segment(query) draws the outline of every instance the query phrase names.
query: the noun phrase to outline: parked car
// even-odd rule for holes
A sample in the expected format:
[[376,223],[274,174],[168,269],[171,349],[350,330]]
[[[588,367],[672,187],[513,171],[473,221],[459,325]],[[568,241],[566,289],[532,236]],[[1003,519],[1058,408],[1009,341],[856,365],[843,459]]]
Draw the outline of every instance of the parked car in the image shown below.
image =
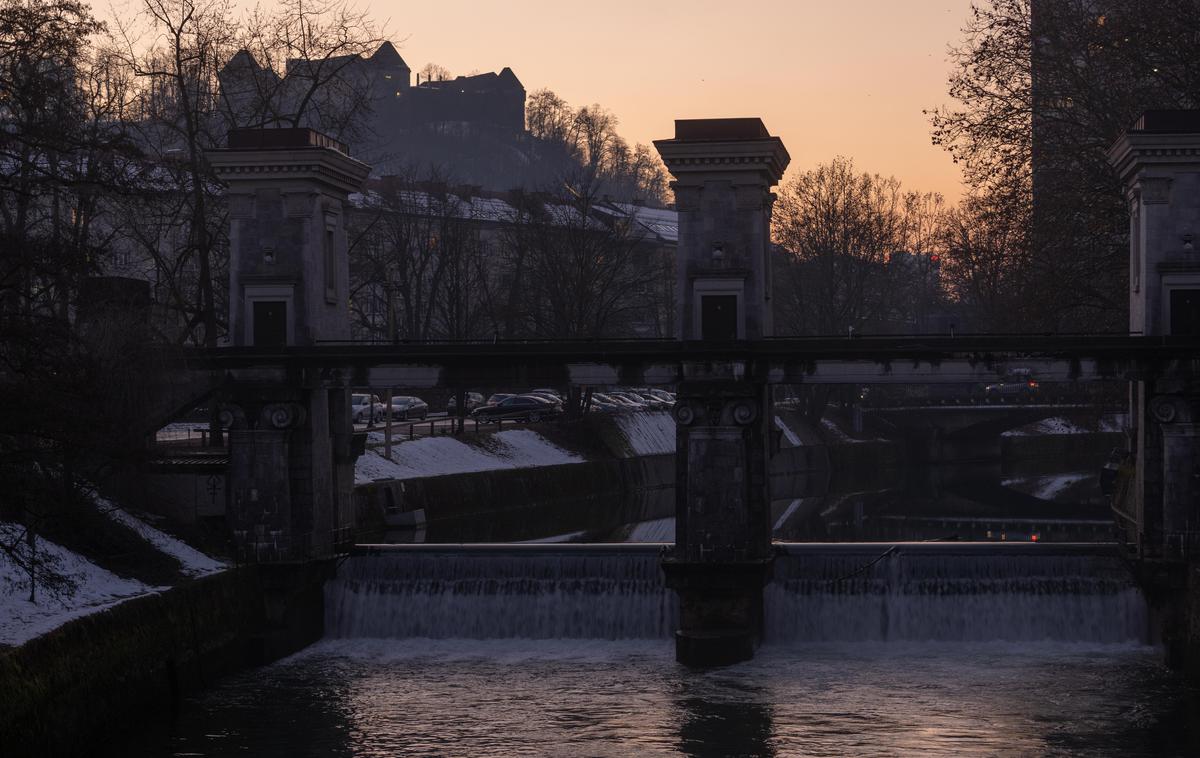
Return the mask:
[[486,406],[496,405],[505,399],[516,396],[512,393],[495,393],[488,398],[484,404]]
[[544,419],[553,417],[561,413],[561,407],[542,398],[528,395],[509,396],[492,405],[484,405],[477,408],[471,413],[472,417],[483,423],[495,423],[501,420],[522,420],[536,423]]
[[419,397],[411,396],[393,396],[391,400],[392,408],[392,418],[404,420],[415,419],[426,419],[429,410],[428,404]]
[[386,407],[376,395],[353,393],[351,399],[351,415],[354,423],[371,423],[383,417],[386,411]]
[[618,413],[627,411],[625,406],[616,403],[611,399],[602,393],[592,393],[588,410],[590,411],[606,413]]
[[638,389],[627,390],[627,394],[631,394],[642,401],[651,410],[665,410],[671,407],[673,403],[662,399],[653,394],[647,389],[640,388]]
[[627,404],[631,410],[640,411],[649,410],[649,405],[642,399],[631,393],[620,390],[613,390],[605,393],[614,400]]
[[1003,402],[1011,400],[1029,402],[1036,398],[1039,387],[1038,382],[1033,378],[1030,369],[1012,369],[999,382],[986,385],[984,389],[984,398],[986,402]]
[[650,395],[659,399],[665,403],[668,409],[674,406],[677,397],[672,393],[668,391],[656,388],[652,388],[647,391]]
[[[592,406],[598,409],[603,409],[612,412],[631,412],[636,410],[636,406],[627,401],[621,400],[606,393],[593,392],[592,396]],[[597,403],[601,404],[599,407]]]
[[[469,413],[476,408],[484,404],[485,401],[481,393],[475,392],[467,392],[465,395],[465,403],[467,412]],[[447,412],[451,415],[457,415],[457,395],[452,395],[447,404]]]
[[546,390],[532,390],[523,394],[541,398],[553,403],[562,403],[562,398],[552,391]]

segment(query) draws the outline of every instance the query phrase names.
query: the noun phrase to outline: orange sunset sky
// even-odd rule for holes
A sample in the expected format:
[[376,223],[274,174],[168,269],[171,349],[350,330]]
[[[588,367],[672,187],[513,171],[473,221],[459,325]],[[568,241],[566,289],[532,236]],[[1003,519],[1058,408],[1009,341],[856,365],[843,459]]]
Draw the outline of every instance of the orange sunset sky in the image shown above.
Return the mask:
[[[922,111],[947,104],[948,48],[961,43],[961,28],[970,16],[970,0],[596,0],[490,0],[440,1],[354,0],[386,30],[414,72],[434,61],[457,75],[512,67],[529,92],[549,87],[574,106],[599,103],[619,117],[621,134],[632,143],[672,136],[674,118],[761,116],[771,132],[782,137],[792,157],[789,176],[841,155],[852,157],[860,170],[898,177],[907,189],[942,192],[951,203],[962,195],[961,174],[946,152],[931,144],[929,123]],[[140,0],[92,0],[101,17],[128,16],[140,9]],[[233,0],[235,8],[272,5],[272,0]]]
[[512,67],[528,91],[549,87],[574,106],[598,102],[619,116],[621,134],[632,143],[672,136],[674,118],[761,116],[770,130],[783,138],[793,159],[789,175],[840,155],[853,157],[859,169],[898,177],[908,189],[941,191],[952,202],[961,196],[960,172],[943,150],[931,145],[928,120],[921,110],[947,103],[948,45],[958,44],[970,10],[970,0],[738,0],[520,0],[455,2],[404,2],[369,0],[367,6],[381,23],[384,19],[406,61],[415,72],[432,60],[458,74]]

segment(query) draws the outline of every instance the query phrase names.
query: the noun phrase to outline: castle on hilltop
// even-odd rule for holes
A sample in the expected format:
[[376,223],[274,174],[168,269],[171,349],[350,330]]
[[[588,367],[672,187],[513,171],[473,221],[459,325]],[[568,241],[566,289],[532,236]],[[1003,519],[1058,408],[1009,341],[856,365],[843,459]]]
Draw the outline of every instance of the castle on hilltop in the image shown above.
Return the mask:
[[295,111],[299,100],[305,97],[315,81],[324,82],[304,106],[315,115],[304,124],[329,131],[343,131],[328,125],[336,122],[336,111],[345,109],[347,97],[365,97],[369,99],[371,143],[386,151],[399,133],[425,130],[467,136],[484,132],[516,136],[525,132],[525,89],[512,70],[506,67],[500,71],[442,80],[412,82],[412,71],[391,42],[385,42],[370,56],[353,55],[319,60],[288,59],[284,78],[261,64],[245,49],[233,56],[220,73],[222,96],[233,112],[252,122],[252,114],[265,113],[264,103],[270,98],[275,112]]
[[362,59],[364,69],[371,79],[375,97],[376,117],[381,124],[393,124],[406,129],[429,125],[460,125],[459,129],[490,128],[520,133],[525,129],[525,89],[511,68],[505,67],[499,73],[491,72],[446,80],[418,81],[414,86],[411,80],[411,70],[391,43],[385,41],[371,57]]

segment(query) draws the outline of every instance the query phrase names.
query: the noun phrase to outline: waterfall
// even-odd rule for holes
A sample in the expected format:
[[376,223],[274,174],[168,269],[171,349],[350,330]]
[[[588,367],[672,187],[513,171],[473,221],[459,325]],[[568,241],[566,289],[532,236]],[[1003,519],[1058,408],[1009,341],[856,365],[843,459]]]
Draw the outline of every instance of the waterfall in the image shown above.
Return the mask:
[[426,638],[536,638],[652,639],[668,637],[676,627],[675,595],[662,584],[658,546],[583,546],[585,550],[554,546],[529,545],[490,548],[464,547],[429,550],[386,550],[350,557],[326,587],[326,634],[331,637]]
[[[1141,595],[1113,550],[1103,545],[906,544],[806,545],[780,545],[772,580],[765,589],[765,636],[772,642],[877,641],[985,641],[1146,642],[1148,613]],[[326,635],[338,638],[469,638],[666,639],[678,626],[675,594],[664,586],[659,566],[661,545],[604,545],[391,546],[368,549],[348,558],[326,586]]]
[[776,561],[774,581],[766,588],[766,637],[773,641],[980,641],[1144,642],[1148,640],[1148,616],[1145,601],[1118,557],[1106,546],[999,545],[985,544],[941,545],[903,545],[791,546],[788,556]]

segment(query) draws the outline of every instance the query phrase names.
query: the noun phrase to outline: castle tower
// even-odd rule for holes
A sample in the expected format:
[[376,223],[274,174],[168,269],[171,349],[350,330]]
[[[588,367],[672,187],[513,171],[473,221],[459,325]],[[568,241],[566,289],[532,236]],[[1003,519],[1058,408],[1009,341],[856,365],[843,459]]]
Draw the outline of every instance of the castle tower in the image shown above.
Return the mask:
[[383,79],[384,84],[377,83],[377,87],[382,90],[393,89],[397,91],[408,90],[411,86],[411,69],[390,41],[384,41],[371,57],[369,61],[377,77]]

